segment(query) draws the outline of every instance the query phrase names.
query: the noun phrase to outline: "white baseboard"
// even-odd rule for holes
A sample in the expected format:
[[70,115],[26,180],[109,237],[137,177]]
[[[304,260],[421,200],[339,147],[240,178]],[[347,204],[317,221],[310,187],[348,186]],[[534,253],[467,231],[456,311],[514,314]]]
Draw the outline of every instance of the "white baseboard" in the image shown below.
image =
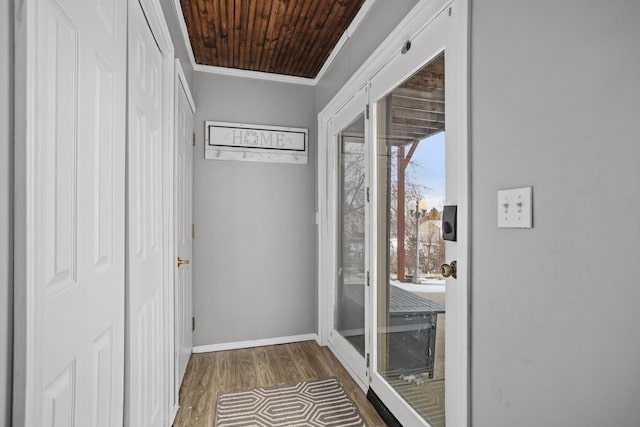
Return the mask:
[[239,349],[272,345],[292,343],[312,340],[319,341],[318,335],[314,333],[315,334],[310,334],[262,339],[247,341],[236,342],[216,344],[196,346],[195,345],[192,351],[194,353],[202,353],[229,350]]

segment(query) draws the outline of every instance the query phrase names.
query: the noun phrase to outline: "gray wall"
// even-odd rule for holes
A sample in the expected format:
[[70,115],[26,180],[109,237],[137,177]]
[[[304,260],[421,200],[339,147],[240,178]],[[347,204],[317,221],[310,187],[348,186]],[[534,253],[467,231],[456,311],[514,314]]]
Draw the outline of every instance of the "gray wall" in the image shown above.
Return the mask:
[[[640,423],[640,329],[638,325],[640,236],[640,143],[638,125],[640,114],[640,2],[634,0],[598,1],[572,0],[550,3],[541,2],[484,0],[472,3],[472,124],[471,128],[473,196],[472,371],[472,415],[474,427],[595,426],[637,427]],[[534,185],[534,230],[497,230],[496,225],[496,191],[500,188]]]
[[0,425],[10,425],[11,407],[11,396],[12,327],[13,315],[12,311],[13,259],[13,236],[12,217],[13,203],[12,199],[13,187],[13,13],[13,0],[0,2],[0,276]]
[[[231,77],[195,72],[194,77],[194,95],[197,106],[196,129],[196,145],[194,151],[194,220],[197,230],[194,246],[193,282],[194,314],[197,319],[193,345],[203,345],[315,333],[317,320],[315,197],[315,161],[316,119],[313,106],[313,87]],[[204,120],[212,120],[309,128],[310,144],[309,164],[305,165],[204,160]]]
[[343,47],[333,63],[316,86],[315,99],[316,113],[320,112],[364,62],[407,14],[417,4],[419,0],[377,0],[373,4],[358,27],[356,31]]

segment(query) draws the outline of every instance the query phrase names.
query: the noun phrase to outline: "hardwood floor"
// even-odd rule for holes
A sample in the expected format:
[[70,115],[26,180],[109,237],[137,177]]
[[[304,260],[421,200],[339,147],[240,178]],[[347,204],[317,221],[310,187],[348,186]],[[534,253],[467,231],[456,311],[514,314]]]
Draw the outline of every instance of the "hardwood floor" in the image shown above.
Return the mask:
[[292,383],[300,381],[332,377],[337,377],[348,395],[356,405],[369,426],[381,426],[385,425],[362,391],[327,347],[321,347],[314,341],[200,354],[192,354],[180,392],[180,408],[173,427],[192,426],[214,426],[218,393],[223,392]]

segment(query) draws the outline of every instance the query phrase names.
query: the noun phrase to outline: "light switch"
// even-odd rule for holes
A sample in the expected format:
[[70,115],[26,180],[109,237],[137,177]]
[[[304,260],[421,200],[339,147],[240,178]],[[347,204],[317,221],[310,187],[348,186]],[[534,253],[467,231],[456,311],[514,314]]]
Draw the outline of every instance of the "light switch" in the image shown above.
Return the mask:
[[498,209],[497,213],[498,219],[498,228],[532,228],[532,213],[533,209],[532,198],[532,187],[524,187],[520,188],[501,190],[498,191]]

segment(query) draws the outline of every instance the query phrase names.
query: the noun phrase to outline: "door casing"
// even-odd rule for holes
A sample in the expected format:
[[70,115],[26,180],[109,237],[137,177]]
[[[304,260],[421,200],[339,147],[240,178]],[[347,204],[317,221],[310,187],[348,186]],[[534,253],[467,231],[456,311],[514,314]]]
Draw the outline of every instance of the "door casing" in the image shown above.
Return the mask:
[[[338,226],[339,220],[338,216],[339,208],[337,202],[340,191],[339,172],[340,165],[338,160],[340,144],[338,140],[340,132],[362,114],[365,118],[365,181],[369,173],[369,166],[367,162],[369,123],[365,113],[368,99],[368,88],[365,86],[357,93],[333,116],[329,126],[329,134],[330,142],[327,146],[327,157],[332,173],[326,202],[331,206],[328,211],[329,218],[334,228],[331,233],[332,240],[328,256],[333,264],[332,271],[336,273],[337,269],[339,235],[340,231]],[[329,299],[331,308],[328,313],[328,333],[327,342],[330,347],[340,358],[347,369],[363,389],[368,382],[368,370],[366,364],[366,357],[361,356],[334,327],[335,321],[335,312],[333,304],[336,300],[335,293],[338,282],[337,275],[333,274],[329,280]],[[370,305],[369,288],[365,286],[364,316],[365,336],[365,354],[370,353],[369,334]],[[369,203],[365,203],[365,226],[369,228]],[[365,249],[365,271],[369,271],[369,262],[368,249]]]
[[[450,425],[464,425],[461,416],[469,405],[466,390],[468,379],[468,254],[468,223],[469,199],[467,195],[468,161],[465,149],[466,139],[461,131],[464,118],[461,113],[460,78],[460,48],[455,39],[455,21],[458,11],[457,1],[451,1],[426,26],[412,37],[412,49],[405,54],[398,56],[381,69],[371,81],[370,99],[374,113],[373,126],[377,120],[375,104],[395,88],[441,53],[445,51],[446,95],[447,114],[446,119],[446,142],[447,169],[446,173],[447,199],[446,204],[458,205],[458,242],[447,242],[447,262],[458,258],[458,279],[447,278],[446,362],[445,367],[446,374],[445,409],[447,421]],[[386,382],[378,373],[373,370],[371,386],[385,402],[405,425],[409,420],[416,420],[428,426],[415,412]],[[375,177],[373,185],[377,199],[377,185],[379,177]],[[374,236],[372,240],[378,240],[377,230],[373,230]],[[377,296],[376,292],[373,305],[377,307]],[[377,267],[375,282],[385,279],[377,277]],[[377,366],[377,357],[373,357],[375,366]],[[376,343],[377,335],[374,335],[374,347]]]
[[[458,209],[459,239],[456,250],[458,258],[458,277],[455,291],[447,297],[456,299],[457,315],[455,320],[448,318],[447,325],[457,332],[455,340],[447,336],[447,353],[451,359],[447,360],[447,405],[446,414],[449,425],[468,426],[470,409],[469,389],[470,375],[469,344],[469,269],[470,207],[468,117],[468,84],[469,76],[468,53],[468,0],[421,0],[319,114],[318,187],[319,228],[318,232],[319,318],[319,342],[326,345],[331,325],[328,321],[333,305],[330,292],[330,284],[335,271],[330,250],[335,246],[332,240],[334,223],[331,214],[336,209],[329,193],[335,171],[331,166],[331,154],[329,147],[333,140],[329,128],[334,116],[362,87],[370,84],[380,70],[389,65],[399,67],[395,84],[399,84],[428,61],[430,53],[438,48],[423,49],[428,41],[421,41],[419,35],[442,13],[448,14],[451,21],[447,34],[446,44],[448,69],[452,70],[447,85],[456,84],[455,97],[447,99],[447,115],[456,117],[447,128],[448,138],[458,138],[459,149],[455,154],[460,166],[455,182],[459,197],[457,201]],[[405,403],[399,410],[403,419],[416,421],[417,413]],[[372,259],[369,266],[372,284],[376,283],[376,261]],[[404,55],[400,53],[400,49],[408,39],[412,41],[412,48]],[[374,162],[370,167],[370,185],[376,183],[375,166]],[[383,399],[398,399],[398,394],[391,390]],[[371,224],[374,229],[376,207],[371,207]],[[379,93],[369,98],[370,110],[374,110],[372,101],[379,98]],[[371,242],[376,242],[375,230],[371,229]],[[387,90],[392,90],[396,86],[390,84]],[[366,390],[368,384],[359,384]],[[375,307],[375,297],[370,306]],[[371,194],[377,194],[372,186]],[[372,163],[376,156],[370,156]],[[375,318],[370,324],[375,325]]]
[[[192,214],[193,190],[192,174],[193,170],[193,152],[192,141],[194,126],[194,117],[196,109],[185,75],[179,60],[175,59],[175,146],[174,156],[176,163],[180,161],[181,144],[189,145],[187,156],[191,156],[190,182],[187,183],[187,194],[180,194],[178,179],[190,179],[184,176],[180,177],[180,171],[178,165],[174,165],[175,170],[174,199],[174,240],[176,256],[192,261],[193,218]],[[171,345],[173,349],[174,367],[173,394],[171,402],[174,418],[179,406],[179,391],[185,372],[187,362],[192,350],[192,263],[181,266],[175,266],[174,294],[174,320],[175,330],[174,339]],[[184,273],[188,267],[187,274],[183,278],[186,282],[186,289],[179,289],[180,273]],[[180,120],[185,120],[185,128],[181,136]],[[181,106],[181,100],[189,105]],[[184,209],[182,215],[178,214],[180,209]],[[189,111],[179,111],[184,108]],[[185,202],[182,206],[180,201]],[[187,349],[188,354],[184,354]]]

